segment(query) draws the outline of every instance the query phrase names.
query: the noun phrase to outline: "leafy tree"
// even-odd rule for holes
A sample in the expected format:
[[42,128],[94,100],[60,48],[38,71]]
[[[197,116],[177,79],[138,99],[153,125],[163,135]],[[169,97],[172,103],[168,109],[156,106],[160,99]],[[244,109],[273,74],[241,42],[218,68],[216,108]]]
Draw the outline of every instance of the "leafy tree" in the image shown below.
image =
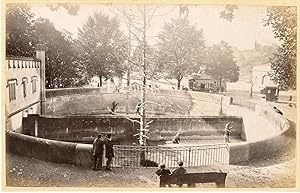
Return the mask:
[[121,76],[124,68],[123,65],[124,58],[126,57],[128,44],[122,37],[119,28],[119,21],[115,18],[111,18],[101,13],[95,13],[93,17],[89,17],[86,22],[80,30],[79,28],[78,37],[79,46],[81,54],[80,54],[82,62],[86,65],[87,72],[90,77],[99,76],[100,80],[100,86],[102,86],[102,77],[108,78],[113,75],[117,75]]
[[275,35],[275,38],[277,38],[281,41],[281,45],[279,46],[271,59],[271,67],[272,71],[271,76],[273,80],[279,84],[280,88],[285,90],[290,89],[296,89],[296,63],[297,41],[297,7],[286,6],[284,7],[272,7],[267,10],[267,17],[268,17],[265,21],[265,25],[269,25],[273,27],[273,31]]
[[69,32],[61,32],[55,29],[54,25],[47,19],[39,18],[35,24],[36,31],[36,35],[40,42],[44,43],[47,47],[46,54],[46,88],[67,87],[78,86],[79,82],[81,82],[82,77],[80,65],[78,61],[77,53],[75,49],[73,40]]
[[190,25],[188,20],[185,16],[185,18],[172,19],[170,23],[166,23],[163,28],[163,30],[159,33],[158,56],[160,63],[160,67],[167,76],[167,78],[175,78],[178,82],[178,89],[180,89],[180,84],[183,77],[199,70],[201,65],[203,65],[203,59],[205,47],[205,43],[203,35],[202,30],[197,30],[194,26]]
[[7,4],[6,15],[6,56],[16,56],[33,57],[35,54],[34,45],[37,41],[37,38],[35,36],[35,29],[34,24],[35,20],[32,18],[34,17],[29,8],[24,4]]
[[85,83],[84,75],[81,71],[81,66],[78,59],[78,55],[74,46],[74,41],[69,32],[63,32],[56,30],[53,24],[48,20],[41,18],[34,20],[34,15],[26,4],[7,4],[6,17],[6,25],[7,29],[6,38],[6,56],[35,57],[35,46],[37,43],[41,43],[45,44],[47,48],[46,53],[46,88],[64,87],[79,86]]
[[48,5],[49,7],[52,11],[56,11],[62,7],[63,8],[67,10],[70,15],[77,15],[77,14],[79,10],[79,6],[78,4],[62,3],[59,3],[55,4],[50,4]]
[[[221,18],[227,21],[232,22],[232,21],[234,17],[234,10],[239,8],[238,7],[237,5],[225,5],[224,8],[224,10],[220,12],[220,18]],[[179,13],[180,15],[184,15],[188,16],[189,14],[189,10],[191,5],[184,4],[180,4],[182,5],[179,5]],[[196,6],[198,5],[194,5],[192,6]]]
[[219,89],[221,90],[223,80],[224,81],[228,82],[226,81],[233,82],[238,81],[239,77],[239,68],[236,63],[234,59],[232,47],[226,42],[222,41],[219,44],[209,47],[207,52],[208,54],[205,72],[210,75],[216,80],[218,81]]
[[225,5],[224,10],[220,12],[220,18],[221,18],[227,21],[232,22],[232,21],[234,17],[234,10],[239,8],[238,7],[237,5]]
[[[159,68],[158,70],[157,52],[154,48],[149,45],[146,45],[146,54],[147,52],[146,59],[147,63],[146,64],[147,66],[146,71],[147,79],[150,79],[158,75]],[[134,63],[132,70],[136,72],[142,72],[143,68],[143,45],[139,44],[135,49],[133,53],[132,59],[132,63]]]

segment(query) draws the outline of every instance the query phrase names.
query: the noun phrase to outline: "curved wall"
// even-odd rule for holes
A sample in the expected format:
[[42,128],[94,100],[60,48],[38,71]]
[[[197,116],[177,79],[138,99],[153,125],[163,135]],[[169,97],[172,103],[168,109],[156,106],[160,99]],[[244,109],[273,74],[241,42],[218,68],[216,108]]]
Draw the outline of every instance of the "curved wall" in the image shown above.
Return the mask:
[[[33,137],[8,131],[6,134],[6,141],[7,151],[21,155],[43,160],[47,161],[70,164],[86,167],[91,167],[91,153],[92,145],[71,143],[38,138]],[[229,144],[230,153],[229,164],[235,164],[241,162],[268,155],[278,151],[285,151],[287,147],[286,140],[284,134],[290,127],[289,121],[274,111],[271,107],[258,104],[255,109],[255,112],[263,117],[273,124],[274,128],[278,131],[277,135],[266,139],[249,143],[247,142],[242,142],[233,144]]]
[[46,98],[48,98],[67,95],[79,94],[93,92],[100,91],[100,88],[89,88],[79,87],[77,88],[67,88],[51,89],[46,89]]
[[[121,141],[124,139],[133,139],[134,134],[138,133],[139,127],[139,123],[134,123],[121,116],[110,115],[92,116],[81,116],[59,117],[52,117],[32,115],[23,119],[23,133],[28,135],[37,136],[42,138],[66,141],[81,141],[88,140],[92,141],[95,136],[99,133],[112,133],[114,139]],[[216,138],[223,139],[225,125],[230,121],[234,122],[235,126],[232,130],[231,137],[238,139],[244,139],[245,134],[243,132],[243,121],[241,117],[231,116],[205,116],[173,117],[153,116],[148,119],[153,121],[149,126],[149,140],[171,140],[179,130],[183,132],[182,139],[205,139]],[[132,116],[132,120],[138,120],[138,118]],[[38,131],[34,130],[38,127]]]
[[255,108],[255,112],[260,116],[269,121],[274,129],[277,131],[277,134],[265,139],[249,142],[244,142],[233,144],[229,144],[230,149],[230,153],[229,164],[236,164],[240,162],[245,161],[270,155],[279,151],[286,151],[289,146],[287,143],[287,139],[284,134],[289,130],[290,124],[288,120],[281,115],[275,112],[273,108],[264,104],[257,104]]

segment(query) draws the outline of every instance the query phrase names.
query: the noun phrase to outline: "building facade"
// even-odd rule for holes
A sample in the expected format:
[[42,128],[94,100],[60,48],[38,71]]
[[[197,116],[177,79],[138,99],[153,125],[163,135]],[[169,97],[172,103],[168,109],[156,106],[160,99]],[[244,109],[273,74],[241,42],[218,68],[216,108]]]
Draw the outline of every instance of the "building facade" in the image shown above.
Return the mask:
[[216,83],[211,76],[204,74],[200,74],[202,75],[194,75],[192,79],[189,79],[189,89],[194,91],[207,92],[212,92],[216,87]]
[[4,84],[6,84],[5,97],[5,124],[7,130],[11,130],[17,132],[22,132],[22,118],[30,114],[45,114],[45,48],[41,45],[36,45],[36,58],[18,57],[7,57],[5,60],[5,80]]

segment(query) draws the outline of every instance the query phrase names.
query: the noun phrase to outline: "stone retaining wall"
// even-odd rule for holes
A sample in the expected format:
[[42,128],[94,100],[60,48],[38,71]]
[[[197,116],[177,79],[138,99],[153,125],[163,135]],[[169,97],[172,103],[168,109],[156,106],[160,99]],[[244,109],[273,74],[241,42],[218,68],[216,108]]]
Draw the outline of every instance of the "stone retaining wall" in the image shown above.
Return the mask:
[[277,135],[270,136],[269,138],[252,142],[243,142],[234,144],[230,144],[230,157],[229,164],[237,164],[243,161],[247,161],[252,159],[259,158],[267,156],[274,155],[279,152],[286,151],[288,147],[287,138],[284,134],[288,131],[290,127],[290,123],[286,118],[274,111],[274,109],[270,106],[265,103],[260,104],[256,104],[255,111],[258,116],[262,116],[270,122],[275,130],[277,131]]
[[58,141],[39,138],[34,137],[20,134],[12,132],[6,132],[6,147],[7,151],[20,155],[34,158],[51,162],[61,163],[74,164],[76,163],[75,149],[77,144],[75,143],[64,142]]
[[46,89],[46,98],[48,98],[67,95],[79,94],[93,92],[99,92],[100,90],[100,88],[86,88],[81,87],[77,88],[67,88],[51,89]]
[[225,96],[218,94],[212,94],[203,92],[189,91],[188,92],[192,97],[192,99],[201,99],[199,100],[215,104],[220,104],[222,100],[222,105],[225,106],[230,105],[232,102],[232,97]]
[[[90,141],[99,133],[112,133],[114,138],[120,141],[127,139],[133,139],[133,135],[139,131],[139,123],[134,123],[121,116],[108,115],[96,116],[82,116],[60,117],[51,117],[32,115],[23,119],[23,133],[28,135],[41,137],[42,138],[69,141],[82,141],[90,139]],[[229,116],[182,117],[159,117],[151,117],[148,121],[153,120],[149,128],[150,132],[149,137],[150,140],[171,140],[179,130],[183,131],[182,139],[197,139],[197,137],[215,137],[217,136],[222,137],[224,134],[224,129],[227,122],[232,121],[236,124],[232,130],[231,137],[239,139],[244,139],[245,135],[243,128],[243,121],[241,117]],[[139,119],[136,117],[130,117],[135,120]],[[35,131],[34,128],[38,128],[38,131]]]
[[[6,132],[6,141],[7,151],[17,154],[47,161],[70,164],[86,167],[90,167],[92,145],[71,143],[38,138],[33,137],[12,132]],[[249,143],[244,142],[229,144],[230,152],[229,164],[234,164],[260,157],[273,155],[280,151],[286,151],[287,145],[284,133],[289,129],[290,125],[288,121],[282,116],[274,111],[271,106],[256,105],[255,112],[271,122],[278,132],[276,136],[272,136],[266,139]],[[124,132],[129,133],[127,128],[117,130],[119,123],[127,120],[120,117],[111,118],[85,117],[81,120],[70,123],[75,117],[51,118],[30,116],[24,120],[24,125],[26,125],[25,134],[34,135],[35,123],[42,127],[37,134],[43,136],[53,133],[60,132],[64,133],[78,130],[84,128],[83,125],[90,124],[87,128],[91,128],[88,132],[89,136],[92,130],[98,129],[94,132],[105,131],[101,128],[110,128],[106,131],[114,131],[115,135],[120,131],[125,131],[118,133],[124,137]],[[206,123],[206,130],[216,132],[223,130],[226,122],[233,119],[237,121],[242,126],[242,119],[238,117],[208,118],[204,120],[204,117],[198,118],[193,117],[189,119],[180,117],[174,118],[167,118],[156,117],[151,125],[151,129],[153,133],[160,131],[160,137],[163,137],[163,132],[170,133],[175,132],[179,129],[183,128],[181,124],[185,123],[185,128],[190,132],[198,132],[198,130],[203,123]],[[164,129],[164,124],[168,126],[168,130]],[[128,127],[133,123],[129,122]],[[131,127],[136,128],[137,124]],[[244,132],[240,129],[238,132]],[[69,128],[70,125],[75,127]],[[198,127],[193,127],[198,124]]]

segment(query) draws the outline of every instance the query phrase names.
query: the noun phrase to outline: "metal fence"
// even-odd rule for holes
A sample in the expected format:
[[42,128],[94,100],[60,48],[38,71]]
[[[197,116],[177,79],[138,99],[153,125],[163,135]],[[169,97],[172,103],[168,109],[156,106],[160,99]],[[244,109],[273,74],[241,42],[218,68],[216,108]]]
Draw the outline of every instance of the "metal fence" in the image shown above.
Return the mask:
[[233,98],[232,104],[235,105],[239,105],[239,106],[247,108],[253,111],[255,111],[255,109],[256,103],[248,100],[239,99],[235,98]]
[[[180,160],[184,161],[184,166],[187,167],[208,165],[223,164],[229,164],[229,147],[225,144],[216,144],[214,145],[190,146],[168,146],[170,147],[162,146],[128,146],[118,145],[114,146],[115,156],[113,162],[113,167],[157,167],[157,165],[161,163],[165,163],[167,167],[178,167],[177,162]],[[144,157],[146,161],[143,161],[142,156]]]

